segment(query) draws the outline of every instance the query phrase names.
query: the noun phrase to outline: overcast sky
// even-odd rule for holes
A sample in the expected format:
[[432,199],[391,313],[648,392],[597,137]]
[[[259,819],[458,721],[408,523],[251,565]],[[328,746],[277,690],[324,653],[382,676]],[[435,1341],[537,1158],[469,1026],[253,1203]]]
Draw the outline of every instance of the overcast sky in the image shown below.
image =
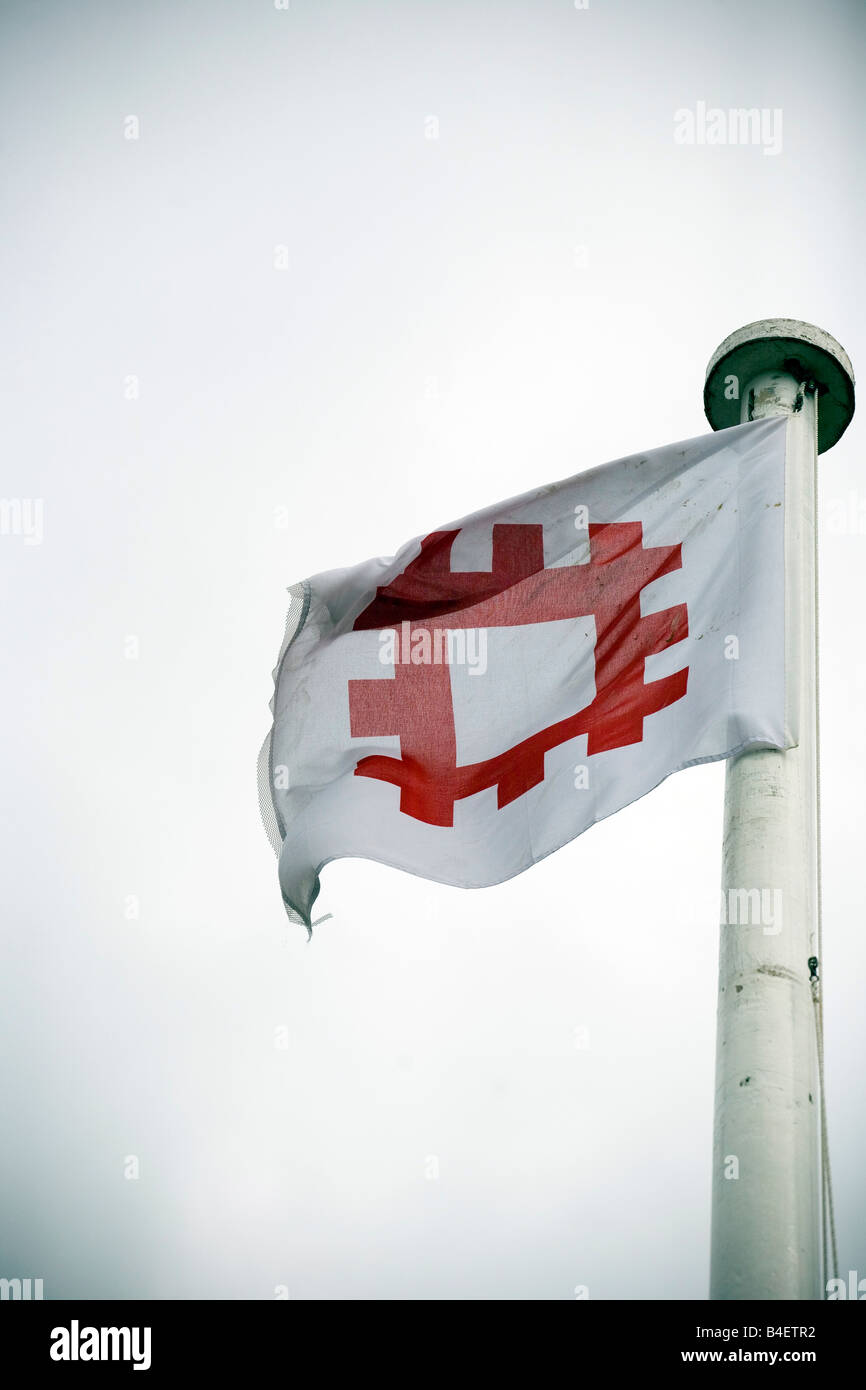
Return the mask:
[[[213,0],[7,4],[0,17],[3,187],[3,497],[43,502],[41,536],[0,536],[3,589],[3,965],[0,977],[0,1276],[43,1277],[46,1297],[568,1299],[583,1285],[594,1299],[707,1297],[723,765],[689,769],[515,880],[478,892],[447,888],[371,863],[345,859],[326,868],[314,941],[286,921],[254,781],[291,582],[381,554],[453,517],[607,460],[703,433],[703,370],[716,345],[737,326],[774,314],[807,319],[831,332],[864,364],[863,4],[809,1],[491,0]],[[866,495],[857,422],[821,463],[822,680],[827,1069],[841,1269],[866,1274],[863,797],[866,784]],[[676,112],[703,104],[771,112],[766,141],[726,146],[678,142]]]

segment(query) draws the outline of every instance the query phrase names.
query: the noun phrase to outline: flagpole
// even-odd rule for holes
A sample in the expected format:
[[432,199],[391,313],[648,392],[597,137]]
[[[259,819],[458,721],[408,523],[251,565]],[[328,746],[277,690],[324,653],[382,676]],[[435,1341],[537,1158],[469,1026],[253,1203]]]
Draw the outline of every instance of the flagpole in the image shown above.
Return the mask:
[[714,429],[773,415],[786,415],[785,547],[787,723],[800,731],[798,745],[788,751],[748,750],[726,764],[712,1199],[711,1299],[821,1299],[827,1272],[821,1270],[820,1239],[822,1190],[819,1142],[820,1101],[810,959],[819,956],[816,538],[816,455],[833,446],[846,427],[855,409],[853,371],[844,349],[825,331],[796,320],[766,320],[739,329],[721,344],[709,363],[704,395],[706,415]]

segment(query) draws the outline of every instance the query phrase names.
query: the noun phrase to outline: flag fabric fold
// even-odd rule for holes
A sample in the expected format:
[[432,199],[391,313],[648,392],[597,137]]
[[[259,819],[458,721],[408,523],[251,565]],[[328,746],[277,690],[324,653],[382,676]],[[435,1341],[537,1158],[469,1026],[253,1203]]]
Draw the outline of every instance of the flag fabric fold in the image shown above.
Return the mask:
[[730,756],[747,747],[789,748],[797,739],[785,701],[784,418],[770,418],[621,459],[487,508],[409,542],[395,556],[321,574],[293,587],[286,634],[274,674],[273,723],[260,757],[259,784],[263,818],[279,858],[279,880],[288,916],[310,927],[322,866],[339,857],[364,857],[446,883],[472,888],[498,883],[522,871],[687,766]]

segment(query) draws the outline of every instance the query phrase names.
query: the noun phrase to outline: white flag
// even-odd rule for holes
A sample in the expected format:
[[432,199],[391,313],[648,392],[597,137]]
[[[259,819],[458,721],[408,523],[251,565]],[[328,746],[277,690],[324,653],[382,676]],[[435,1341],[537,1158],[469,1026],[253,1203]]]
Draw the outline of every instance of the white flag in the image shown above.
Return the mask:
[[279,879],[288,916],[309,926],[322,866],[338,857],[364,857],[449,884],[470,887],[492,885],[517,874],[689,765],[732,756],[746,747],[790,748],[796,740],[785,702],[784,470],[785,419],[757,421],[604,465],[458,520],[404,546],[396,556],[321,574],[294,587],[286,636],[274,676],[273,725],[259,760],[264,820],[279,854]]

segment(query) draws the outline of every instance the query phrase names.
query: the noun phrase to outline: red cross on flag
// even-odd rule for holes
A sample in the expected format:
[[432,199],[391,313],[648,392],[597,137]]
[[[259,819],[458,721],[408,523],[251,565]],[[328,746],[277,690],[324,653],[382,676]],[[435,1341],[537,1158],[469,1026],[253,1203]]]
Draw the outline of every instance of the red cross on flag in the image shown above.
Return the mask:
[[273,725],[260,757],[260,791],[265,822],[279,856],[279,878],[288,916],[309,926],[322,866],[339,856],[368,858],[452,885],[478,887],[499,883],[527,868],[686,766],[731,756],[747,746],[785,748],[796,742],[785,707],[784,603],[784,418],[770,418],[625,458],[488,508],[410,542],[395,556],[319,575],[294,587],[287,631],[274,676]]

